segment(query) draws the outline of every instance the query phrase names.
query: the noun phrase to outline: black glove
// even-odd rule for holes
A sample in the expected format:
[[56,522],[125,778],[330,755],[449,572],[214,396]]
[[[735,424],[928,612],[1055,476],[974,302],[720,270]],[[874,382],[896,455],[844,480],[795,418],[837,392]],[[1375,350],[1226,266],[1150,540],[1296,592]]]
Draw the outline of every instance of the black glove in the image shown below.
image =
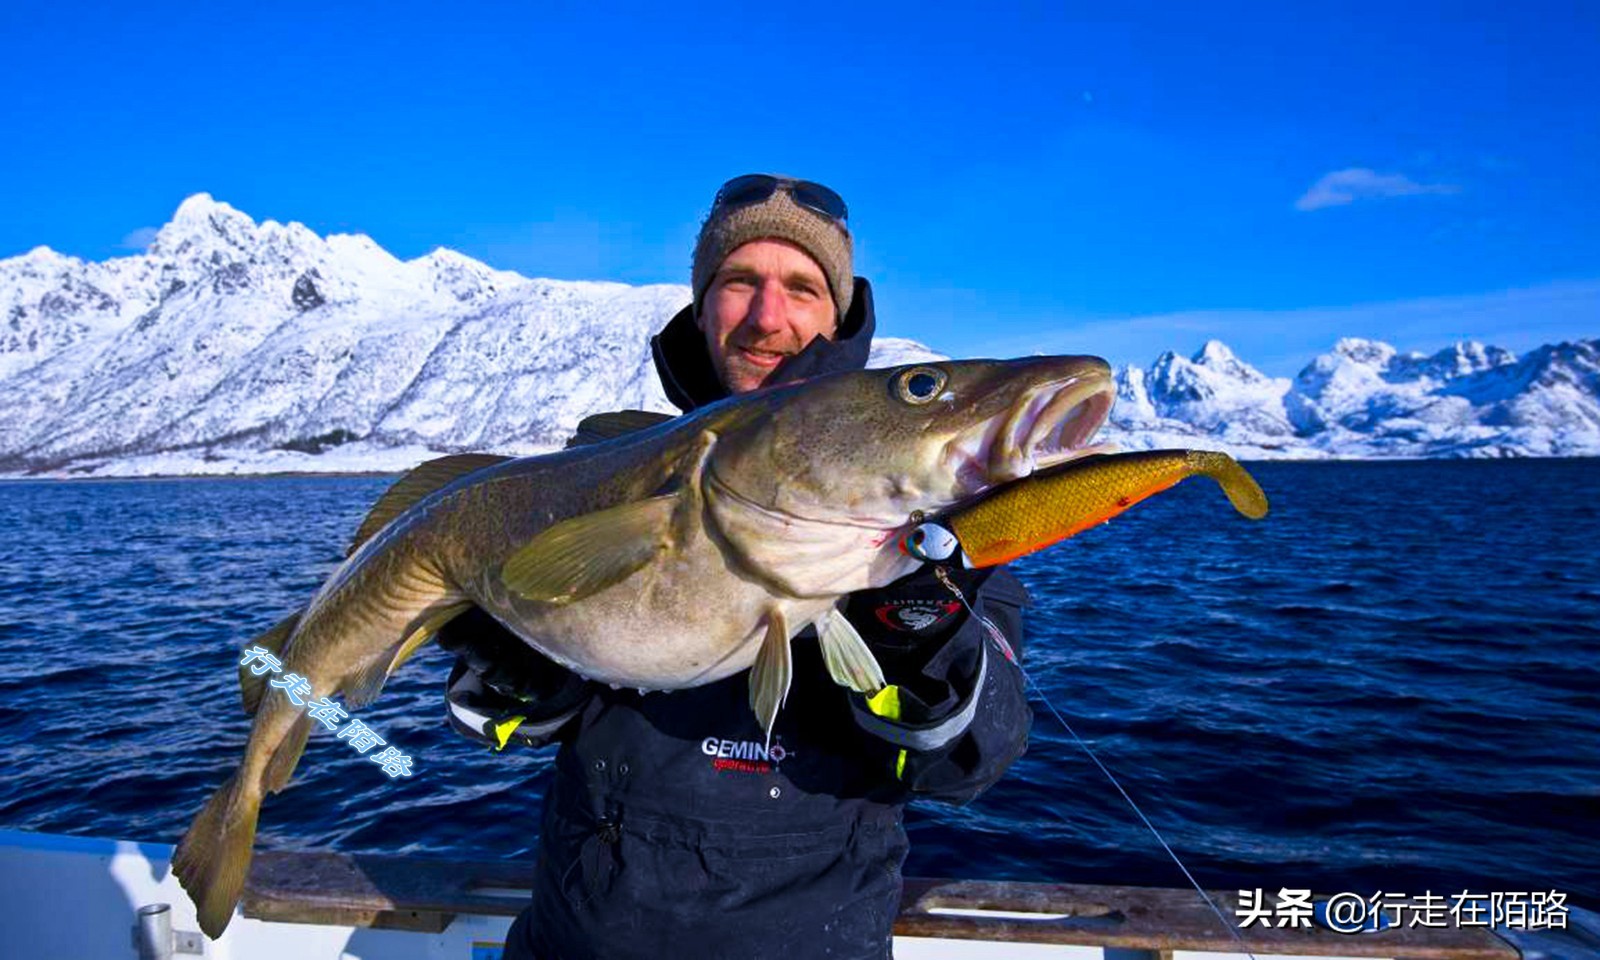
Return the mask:
[[477,675],[483,686],[505,698],[555,706],[577,701],[586,695],[589,682],[536,651],[479,608],[473,607],[442,626],[435,637],[439,645],[456,654],[460,662]]
[[969,570],[956,565],[927,565],[884,587],[852,593],[845,599],[844,614],[872,649],[887,683],[898,688],[896,722],[915,726],[941,720],[956,711],[974,690],[982,664],[984,635],[976,626],[966,605],[935,572],[941,569],[969,601],[975,603],[977,592],[993,573],[989,570]]
[[[967,620],[968,611],[965,605],[935,573],[933,565],[926,565],[884,587],[860,591],[847,596],[844,608],[845,615],[869,643],[896,648],[910,648],[947,639]],[[970,602],[990,575],[991,570],[973,570],[947,564],[942,566],[950,580]]]

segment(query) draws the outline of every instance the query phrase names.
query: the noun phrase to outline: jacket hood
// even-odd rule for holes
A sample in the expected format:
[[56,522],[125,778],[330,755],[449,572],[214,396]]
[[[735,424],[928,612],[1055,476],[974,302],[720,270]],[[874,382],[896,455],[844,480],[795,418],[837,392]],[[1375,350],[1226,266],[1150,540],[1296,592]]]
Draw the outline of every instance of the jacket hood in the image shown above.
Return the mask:
[[[674,316],[659,334],[651,338],[651,350],[658,376],[668,399],[685,412],[725,398],[730,395],[717,377],[702,334],[696,323],[692,303]],[[767,385],[776,385],[828,373],[865,368],[875,330],[875,315],[870,283],[862,277],[855,277],[851,308],[840,323],[838,335],[832,340],[817,337],[799,353],[780,364],[767,381]]]

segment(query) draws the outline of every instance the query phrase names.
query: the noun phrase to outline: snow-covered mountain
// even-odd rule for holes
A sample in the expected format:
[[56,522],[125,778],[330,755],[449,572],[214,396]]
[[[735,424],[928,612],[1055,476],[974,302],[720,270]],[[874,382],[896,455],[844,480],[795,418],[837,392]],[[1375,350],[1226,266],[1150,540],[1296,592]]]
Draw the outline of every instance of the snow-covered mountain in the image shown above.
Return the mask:
[[1194,438],[1206,438],[1214,448],[1279,450],[1299,444],[1282,408],[1287,382],[1269,378],[1236,357],[1223,343],[1212,339],[1190,360],[1167,351],[1147,369],[1129,366],[1117,372],[1118,397],[1112,413],[1112,426],[1121,432],[1115,436],[1124,446],[1133,449],[1172,446],[1195,446]]
[[1401,353],[1381,342],[1347,337],[1309,363],[1293,380],[1267,377],[1237,357],[1220,341],[1209,341],[1190,359],[1166,352],[1147,370],[1128,366],[1117,373],[1119,399],[1112,415],[1112,434],[1129,449],[1194,445],[1227,450],[1244,457],[1479,457],[1600,455],[1600,338],[1541,347],[1520,358],[1500,348],[1467,341],[1433,354]]
[[[202,193],[186,200],[142,255],[89,263],[42,248],[0,262],[0,473],[54,475],[400,469],[441,451],[533,452],[559,446],[583,415],[621,407],[669,410],[648,360],[647,338],[690,298],[687,286],[529,280],[444,249],[402,262],[362,235],[317,236],[300,224],[262,223]],[[1470,342],[1432,356],[1402,355],[1384,343],[1344,339],[1291,380],[1267,378],[1215,340],[1187,359],[1168,352],[1148,368],[1118,371],[1119,398],[1108,433],[1127,447],[1206,446],[1246,456],[1547,456],[1600,454],[1600,340],[1544,347],[1521,357]],[[879,339],[872,364],[882,366],[939,356],[911,340]]]
[[[0,473],[203,472],[396,469],[442,450],[533,452],[560,446],[584,414],[622,407],[673,410],[659,390],[646,342],[690,297],[687,286],[530,280],[443,249],[402,263],[365,236],[317,236],[300,224],[255,223],[244,214],[201,193],[186,200],[143,254],[92,264],[39,248],[0,265]],[[910,341],[884,339],[875,344],[874,360],[884,365],[937,355]]]

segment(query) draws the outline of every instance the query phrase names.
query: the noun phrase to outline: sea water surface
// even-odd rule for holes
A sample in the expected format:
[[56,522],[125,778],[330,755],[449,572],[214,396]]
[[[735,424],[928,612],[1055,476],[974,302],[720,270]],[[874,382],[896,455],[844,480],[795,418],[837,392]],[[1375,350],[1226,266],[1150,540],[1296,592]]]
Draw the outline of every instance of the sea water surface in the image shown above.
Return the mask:
[[[1562,461],[1251,464],[1273,505],[1260,523],[1237,517],[1210,481],[1194,479],[1016,567],[1033,594],[1024,662],[1048,697],[1127,788],[1203,885],[1401,894],[1558,890],[1593,908],[1600,896],[1600,462]],[[304,602],[338,561],[347,540],[387,477],[3,482],[0,496],[0,827],[173,843],[239,758],[249,724],[238,704],[235,669],[240,645]],[[258,845],[489,859],[532,856],[550,752],[490,753],[448,731],[440,697],[451,658],[431,646],[411,659],[359,718],[414,760],[413,777],[394,780],[319,726],[290,789],[266,801]],[[916,803],[908,813],[911,875],[1184,886],[1183,876],[1058,722],[1038,705],[1030,748],[1002,781],[966,808]]]

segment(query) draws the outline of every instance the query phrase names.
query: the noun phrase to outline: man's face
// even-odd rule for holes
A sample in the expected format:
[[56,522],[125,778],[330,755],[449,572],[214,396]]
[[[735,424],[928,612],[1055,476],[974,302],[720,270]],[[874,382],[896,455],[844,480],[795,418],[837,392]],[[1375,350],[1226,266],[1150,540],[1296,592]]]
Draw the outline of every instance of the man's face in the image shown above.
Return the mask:
[[826,278],[820,266],[799,247],[782,240],[765,239],[749,242],[735,249],[718,268],[703,300],[698,321],[717,375],[730,393],[737,394],[757,389],[783,360],[802,351],[816,335],[831,339],[836,331],[836,310]]

